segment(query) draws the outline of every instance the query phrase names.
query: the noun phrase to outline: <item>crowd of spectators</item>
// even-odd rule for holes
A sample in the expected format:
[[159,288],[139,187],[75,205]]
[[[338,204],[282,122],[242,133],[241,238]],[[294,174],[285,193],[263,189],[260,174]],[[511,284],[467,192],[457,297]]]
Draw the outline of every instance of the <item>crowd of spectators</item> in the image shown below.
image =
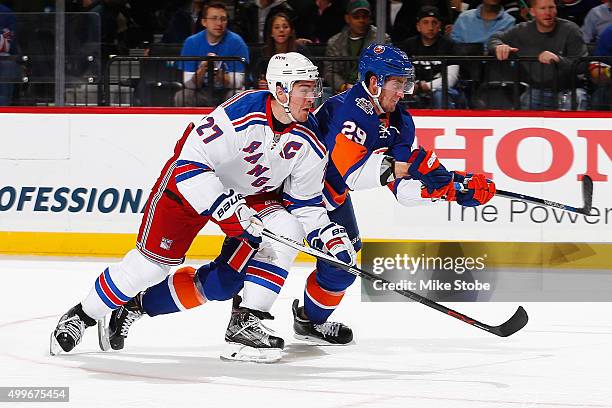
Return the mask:
[[[522,109],[569,109],[571,100],[567,95],[574,92],[578,109],[611,109],[610,61],[612,14],[612,0],[387,0],[387,31],[384,42],[396,44],[414,59],[417,82],[415,95],[406,97],[411,107],[464,108],[479,106],[474,102],[483,86],[494,82],[504,85],[520,78],[520,105]],[[180,55],[187,57],[243,57],[246,65],[231,61],[210,61],[186,61],[176,62],[173,67],[183,73],[179,90],[175,90],[172,100],[176,106],[214,105],[242,88],[265,88],[263,77],[268,59],[275,53],[296,51],[312,57],[322,67],[327,95],[347,90],[357,79],[356,58],[364,47],[376,41],[376,0],[151,0],[146,2],[131,0],[68,0],[65,11],[95,13],[100,17],[102,57],[127,54],[133,49],[148,49],[157,44],[174,44]],[[5,57],[19,53],[19,27],[15,12],[54,12],[54,0],[13,1],[0,0],[0,105],[11,104],[17,91],[14,80],[8,81],[18,68],[13,60]],[[466,55],[490,56],[486,64],[477,65],[471,60],[433,58]],[[506,71],[512,65],[505,61],[516,57],[534,57],[513,65],[519,75]],[[591,54],[593,61],[584,59]]]

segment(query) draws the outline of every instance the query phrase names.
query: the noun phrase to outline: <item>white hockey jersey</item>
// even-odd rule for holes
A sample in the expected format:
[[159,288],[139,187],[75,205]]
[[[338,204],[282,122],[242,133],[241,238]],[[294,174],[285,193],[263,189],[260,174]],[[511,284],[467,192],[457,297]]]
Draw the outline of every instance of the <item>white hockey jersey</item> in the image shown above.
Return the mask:
[[326,149],[317,136],[319,131],[315,118],[310,114],[306,122],[292,124],[281,134],[275,134],[272,129],[271,94],[267,91],[245,91],[226,101],[198,123],[186,140],[176,163],[175,179],[178,190],[199,214],[208,215],[216,200],[231,189],[245,196],[276,190],[282,186],[284,206],[299,219],[307,233],[328,223],[329,219],[323,204],[322,195],[323,179],[328,157]]

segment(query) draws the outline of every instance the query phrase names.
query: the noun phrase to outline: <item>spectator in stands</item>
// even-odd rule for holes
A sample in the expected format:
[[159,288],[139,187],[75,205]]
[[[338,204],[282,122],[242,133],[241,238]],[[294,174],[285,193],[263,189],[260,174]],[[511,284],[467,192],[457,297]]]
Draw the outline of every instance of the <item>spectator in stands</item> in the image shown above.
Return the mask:
[[444,32],[446,32],[446,27],[452,24],[454,16],[451,9],[451,0],[403,0],[403,3],[396,16],[391,31],[391,38],[394,44],[398,43],[410,37],[419,35],[413,22],[418,12],[423,6],[435,6],[439,9],[443,24],[445,28]]
[[451,10],[452,10],[451,17],[451,21],[454,23],[459,15],[460,14],[464,11],[468,10],[469,8],[469,4],[464,2],[461,0],[450,0]]
[[253,68],[252,72],[258,89],[269,89],[265,77],[269,59],[274,55],[278,53],[298,52],[304,55],[309,55],[308,49],[296,42],[295,28],[292,24],[290,17],[284,12],[278,12],[272,17],[269,31],[266,35],[266,41],[264,46],[256,52],[258,53],[251,56],[252,63]]
[[487,44],[490,38],[495,32],[507,30],[515,24],[515,18],[508,14],[501,5],[501,0],[483,0],[483,3],[475,9],[468,10],[460,14],[453,27],[451,35],[451,39],[457,43],[483,43],[483,52],[485,52]]
[[[419,35],[408,39],[396,45],[410,57],[442,55],[447,56],[454,55],[453,44],[441,35],[442,22],[439,10],[433,6],[424,6],[418,11],[416,27]],[[431,104],[420,104],[419,107],[427,108],[431,107],[438,108],[444,107],[443,100],[442,73],[442,61],[423,61],[413,60],[415,71],[416,81],[415,92],[420,101],[431,97]],[[448,108],[462,107],[460,102],[462,95],[455,87],[458,79],[459,65],[451,65],[447,67],[448,101]]]
[[318,44],[326,44],[331,37],[340,32],[345,23],[344,16],[345,8],[343,0],[316,0],[316,7],[311,19],[308,20],[312,22],[311,30],[307,37],[315,43]]
[[[589,68],[591,79],[597,87],[593,93],[592,104],[593,109],[600,110],[612,110],[612,88],[611,69],[612,61],[608,60],[607,63],[601,62],[591,62]],[[594,55],[612,57],[612,25],[609,25],[600,35]]]
[[[153,33],[157,28],[157,21],[155,17],[155,6],[149,2],[133,0],[74,0],[66,2],[66,12],[86,12],[99,14],[100,18],[102,50],[103,57],[109,54],[127,54],[128,49],[141,46],[144,41],[153,41]],[[47,6],[43,8],[45,13],[54,12],[54,8]],[[48,4],[55,4],[55,2],[46,0]]]
[[584,20],[588,12],[593,8],[601,4],[602,0],[558,0],[558,17],[574,22],[580,27],[584,24]]
[[515,18],[516,23],[528,21],[529,20],[528,15],[528,8],[524,0],[503,0],[501,4],[506,12]]
[[201,31],[203,28],[201,22],[203,15],[204,0],[183,0],[183,1],[170,20],[166,29],[163,34],[162,41],[164,43],[183,43],[186,38]]
[[[574,62],[579,58],[587,55],[587,49],[578,26],[573,22],[558,18],[555,0],[532,0],[530,11],[535,20],[525,23],[521,23],[507,31],[494,34],[489,43],[489,50],[494,53],[499,60],[507,60],[512,53],[521,56],[538,56],[538,62],[522,63],[529,78],[530,88],[521,95],[521,105],[523,109],[570,109],[569,87],[572,82],[572,70]],[[577,89],[578,109],[585,109],[586,92],[582,89]]]
[[388,14],[390,25],[387,26],[389,32],[390,30],[389,29],[394,26],[393,25],[397,16],[397,15],[403,4],[402,0],[391,0],[389,1],[388,10]]
[[[351,87],[357,80],[358,73],[357,68],[357,60],[362,50],[375,41],[377,28],[371,24],[371,11],[369,2],[366,0],[350,0],[347,6],[345,17],[347,25],[341,32],[333,36],[328,42],[325,55],[329,57],[354,57],[355,61],[325,62],[324,72],[327,85],[332,87],[333,91],[341,92]],[[385,35],[387,43],[390,40],[389,35]]]
[[[180,106],[216,106],[219,102],[227,99],[231,94],[237,90],[243,89],[245,72],[242,64],[235,62],[215,62],[214,77],[210,81],[207,75],[208,62],[189,61],[177,64],[184,72],[184,89],[175,94],[175,105]],[[205,5],[202,23],[204,30],[187,38],[181,52],[181,56],[235,56],[245,58],[247,64],[249,60],[248,48],[240,36],[227,29],[228,15],[226,7],[223,3],[212,2]]]
[[125,13],[124,6],[127,0],[83,0],[83,11],[86,12],[96,13],[100,16],[102,52],[103,57],[113,54],[126,54],[127,50],[125,46],[120,40],[120,31],[125,31],[127,18]]
[[[316,0],[287,0],[287,4],[291,7],[294,15],[292,21],[294,25],[298,42],[303,45],[311,43],[308,36],[312,31],[313,20],[309,18],[317,8]],[[344,7],[340,7],[340,11],[344,11]],[[341,27],[337,27],[337,31],[340,31]],[[290,13],[290,17],[292,17]]]
[[607,26],[603,31],[597,43],[597,46],[594,55],[599,56],[612,56],[612,26]]
[[287,0],[243,0],[237,2],[234,21],[232,28],[238,34],[249,44],[256,43],[263,43],[265,40],[264,33],[268,32],[271,19],[275,14],[282,11],[288,15],[291,19],[293,24],[296,28],[296,36],[299,38],[304,38],[308,35],[309,29],[309,21],[303,21],[296,12]]
[[607,2],[591,9],[588,13],[585,19],[582,28],[584,43],[593,43],[597,42],[601,34],[608,26],[612,25],[612,0],[608,0]]
[[[16,18],[12,10],[8,7],[0,3],[0,57],[7,57],[15,54],[15,34]],[[0,106],[6,106],[11,104],[14,90],[14,82],[16,82],[18,74],[18,67],[15,61],[6,60],[0,59]]]

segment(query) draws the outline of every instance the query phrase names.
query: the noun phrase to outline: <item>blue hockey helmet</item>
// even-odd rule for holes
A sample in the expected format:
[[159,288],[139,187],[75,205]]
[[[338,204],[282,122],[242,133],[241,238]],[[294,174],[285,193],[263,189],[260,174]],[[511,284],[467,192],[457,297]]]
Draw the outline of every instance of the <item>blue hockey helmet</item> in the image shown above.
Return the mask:
[[414,68],[409,58],[403,51],[398,48],[393,46],[373,43],[363,50],[360,56],[358,68],[360,81],[365,81],[367,73],[370,72],[377,77],[377,85],[379,89],[383,87],[385,79],[390,76],[406,77],[407,81],[404,92],[409,94],[413,92],[415,83]]

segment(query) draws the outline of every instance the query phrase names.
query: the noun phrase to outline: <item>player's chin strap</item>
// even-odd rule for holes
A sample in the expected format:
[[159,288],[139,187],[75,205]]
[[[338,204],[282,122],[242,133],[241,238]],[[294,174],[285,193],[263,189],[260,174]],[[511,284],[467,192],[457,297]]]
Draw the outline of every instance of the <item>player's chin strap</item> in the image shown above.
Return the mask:
[[283,103],[278,99],[276,92],[274,95],[275,100],[283,107],[285,113],[287,114],[291,121],[295,122],[299,121],[295,119],[291,113],[289,106],[290,98],[289,92],[286,92],[287,99],[287,103]]
[[361,84],[366,92],[372,99],[377,109],[384,113],[385,111],[380,104],[379,99],[380,96],[382,91],[382,87],[378,86],[377,87],[377,91],[376,95],[373,95],[369,90],[365,83],[365,81],[361,81]]
[[[283,107],[285,112],[293,122],[297,122],[299,121],[295,119],[291,113],[289,106],[289,102],[285,103],[287,104],[281,104]],[[288,95],[288,99],[289,101],[289,97]]]

